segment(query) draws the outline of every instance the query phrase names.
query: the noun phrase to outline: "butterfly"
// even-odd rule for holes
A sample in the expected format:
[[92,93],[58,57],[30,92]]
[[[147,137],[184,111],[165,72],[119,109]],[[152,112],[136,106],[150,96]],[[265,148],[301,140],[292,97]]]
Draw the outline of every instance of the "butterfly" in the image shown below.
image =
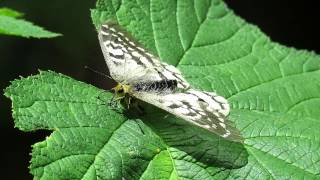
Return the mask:
[[133,97],[153,105],[166,111],[192,124],[208,130],[222,137],[232,141],[241,142],[242,138],[239,132],[227,118],[230,108],[228,102],[224,97],[220,96],[213,92],[209,92],[201,91],[191,88],[190,84],[186,81],[179,70],[175,67],[164,62],[160,61],[160,59],[149,52],[140,44],[133,40],[130,34],[123,30],[120,25],[115,22],[107,22],[102,24],[98,32],[98,37],[103,54],[111,76],[118,84],[113,90],[115,94],[114,101],[124,101],[129,105]]

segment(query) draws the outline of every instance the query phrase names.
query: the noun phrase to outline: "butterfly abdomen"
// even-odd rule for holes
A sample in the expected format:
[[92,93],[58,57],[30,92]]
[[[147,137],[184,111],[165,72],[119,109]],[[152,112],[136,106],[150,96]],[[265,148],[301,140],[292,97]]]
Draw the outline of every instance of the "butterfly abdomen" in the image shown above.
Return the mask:
[[135,91],[154,92],[158,92],[160,93],[170,91],[168,92],[172,92],[176,90],[177,88],[177,80],[162,80],[160,81],[144,82],[136,84],[133,86]]

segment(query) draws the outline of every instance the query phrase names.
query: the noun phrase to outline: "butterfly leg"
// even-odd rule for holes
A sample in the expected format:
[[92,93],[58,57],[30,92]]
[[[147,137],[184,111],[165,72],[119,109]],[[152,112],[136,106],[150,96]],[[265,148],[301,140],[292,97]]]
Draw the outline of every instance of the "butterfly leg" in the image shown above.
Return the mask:
[[121,103],[124,99],[126,97],[120,96],[121,97],[116,97],[116,94],[115,96],[112,100],[112,107],[116,109],[120,109],[121,107]]
[[131,104],[132,104],[132,97],[128,96],[127,96],[125,100],[127,100],[125,102],[127,106],[127,109],[129,109]]
[[115,99],[116,94],[114,93],[112,97],[109,101],[108,104],[110,107],[114,107],[115,103],[116,103],[114,99]]
[[123,96],[119,96],[116,92],[114,92],[112,98],[109,100],[108,105],[112,110],[118,111],[120,108],[121,110],[121,108],[120,104],[124,97]]
[[100,104],[104,105],[108,105],[104,102],[106,101],[101,98],[101,94],[102,94],[106,92],[110,92],[108,91],[101,91],[96,98],[103,103]]

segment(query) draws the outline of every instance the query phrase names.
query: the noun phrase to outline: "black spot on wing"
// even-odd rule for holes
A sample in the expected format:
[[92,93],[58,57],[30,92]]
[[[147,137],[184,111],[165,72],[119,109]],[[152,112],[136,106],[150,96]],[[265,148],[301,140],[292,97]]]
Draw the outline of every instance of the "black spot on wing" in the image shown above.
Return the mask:
[[[115,54],[111,51],[110,50],[109,55],[114,58],[115,58],[120,61],[124,61],[125,59],[124,58],[124,54],[121,55]],[[123,53],[123,52],[122,51],[122,53]]]
[[105,26],[101,26],[101,31],[105,32],[109,32],[110,30],[106,27]]
[[161,79],[167,80],[167,77],[163,75],[164,74],[159,71],[161,70],[156,69],[157,72]]
[[102,34],[101,35],[102,41],[105,42],[110,41],[110,40],[109,36]]
[[167,107],[174,109],[181,107],[176,104],[172,104]]
[[147,67],[146,64],[143,63],[140,59],[140,57],[136,56],[133,55],[131,51],[130,53],[131,55],[133,60],[139,65],[145,67],[146,68]]
[[[129,34],[116,24],[111,24],[109,25],[102,26],[102,28],[101,30],[108,34],[108,36],[102,38],[104,39],[112,41],[116,43],[124,45],[124,46],[128,52],[137,63],[137,64],[141,65],[146,66],[143,62],[140,61],[140,57],[139,56],[135,56],[134,57],[133,52],[136,52],[147,59],[148,62],[154,66],[156,66],[155,61],[160,61],[154,58],[151,54],[147,54],[145,48],[143,48],[143,46],[133,40]],[[111,29],[113,28],[114,30]]]
[[203,91],[202,93],[207,95],[208,96],[212,98],[212,100],[213,100],[218,103],[221,109],[225,109],[222,105],[222,103],[221,103],[214,98],[216,97],[212,95],[207,92]]
[[198,96],[198,95],[190,92],[186,92],[186,94],[187,94],[197,97],[197,100],[200,102],[204,103],[208,105],[206,101]]
[[181,74],[176,72],[171,71],[170,68],[167,67],[172,66],[165,63],[162,63],[163,68],[165,69],[173,75],[178,81],[180,85],[182,85],[185,89],[187,86],[185,80],[183,79]]
[[[186,93],[192,96],[194,96],[198,98],[198,102],[200,106],[200,110],[199,108],[194,108],[195,105],[190,103],[189,101],[185,100],[179,101],[183,104],[179,106],[179,105],[175,104],[170,104],[168,107],[172,109],[184,108],[190,111],[186,114],[183,115],[188,117],[187,118],[200,126],[213,132],[223,137],[230,132],[227,128],[227,124],[226,127],[225,127],[220,124],[224,124],[226,120],[226,118],[223,114],[216,111],[212,112],[206,109],[208,105],[204,100],[200,98],[195,94],[191,93]],[[219,118],[223,119],[223,123],[220,119]]]

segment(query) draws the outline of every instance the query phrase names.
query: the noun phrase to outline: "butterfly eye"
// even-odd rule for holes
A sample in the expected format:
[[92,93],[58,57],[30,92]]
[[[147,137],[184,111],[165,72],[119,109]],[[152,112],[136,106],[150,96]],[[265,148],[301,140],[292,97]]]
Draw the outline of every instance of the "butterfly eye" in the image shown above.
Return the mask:
[[118,90],[118,93],[124,93],[124,89],[122,88]]

